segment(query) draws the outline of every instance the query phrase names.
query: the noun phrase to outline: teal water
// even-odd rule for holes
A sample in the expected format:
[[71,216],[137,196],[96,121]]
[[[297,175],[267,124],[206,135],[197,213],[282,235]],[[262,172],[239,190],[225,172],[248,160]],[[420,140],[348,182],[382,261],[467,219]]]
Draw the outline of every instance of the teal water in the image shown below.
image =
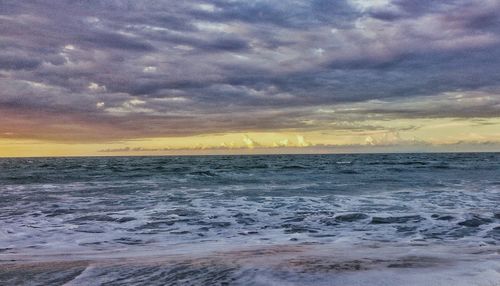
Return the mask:
[[[495,153],[443,154],[304,155],[244,156],[62,158],[0,159],[0,258],[4,264],[67,260],[76,261],[108,261],[112,259],[150,259],[159,255],[170,260],[187,255],[202,259],[215,253],[240,251],[244,249],[273,249],[277,247],[296,247],[301,254],[284,257],[279,261],[305,256],[326,259],[318,249],[341,250],[344,261],[359,260],[373,249],[379,249],[372,260],[360,266],[329,268],[339,272],[368,269],[362,273],[371,273],[371,265],[381,265],[389,270],[391,263],[373,263],[378,260],[396,259],[397,247],[406,254],[413,251],[424,257],[442,260],[453,256],[454,261],[497,262],[500,239],[500,154]],[[126,283],[144,285],[159,281],[159,285],[171,284],[188,285],[227,283],[257,285],[261,276],[263,285],[299,285],[307,281],[319,285],[327,275],[299,275],[293,266],[278,266],[275,271],[245,270],[258,268],[238,263],[227,268],[212,262],[215,268],[185,266],[168,266],[141,274],[144,269],[129,264],[96,269],[85,266],[85,276],[77,266],[75,277],[62,275],[61,285],[69,281],[120,284],[117,277],[129,277]],[[0,271],[0,281],[28,283],[10,270]],[[31,273],[42,285],[55,276],[42,271],[42,276]],[[494,281],[499,271],[498,264],[488,265],[486,269]],[[406,263],[407,268],[419,268],[420,259],[413,263]],[[348,247],[367,250],[342,253]],[[482,248],[487,254],[469,257]],[[454,257],[459,249],[466,257]],[[284,254],[271,251],[273,258]],[[131,278],[137,276],[144,280],[137,281]],[[434,257],[440,251],[445,254]]]

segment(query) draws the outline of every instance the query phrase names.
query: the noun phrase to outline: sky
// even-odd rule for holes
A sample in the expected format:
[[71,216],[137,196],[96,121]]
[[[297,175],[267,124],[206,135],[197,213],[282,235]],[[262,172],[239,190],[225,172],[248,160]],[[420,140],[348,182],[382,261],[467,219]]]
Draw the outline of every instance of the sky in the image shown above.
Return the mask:
[[141,0],[36,0],[30,1],[0,0],[0,156],[74,156],[203,154],[332,153],[380,152],[500,151],[500,0],[330,0],[290,1],[284,0],[219,0],[207,1]]

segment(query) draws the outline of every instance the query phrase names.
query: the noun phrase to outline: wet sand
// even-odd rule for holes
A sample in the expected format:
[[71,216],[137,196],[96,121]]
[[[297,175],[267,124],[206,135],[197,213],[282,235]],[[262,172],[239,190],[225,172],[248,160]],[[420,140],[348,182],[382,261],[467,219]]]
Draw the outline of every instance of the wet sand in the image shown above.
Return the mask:
[[[325,245],[304,245],[287,245],[207,252],[201,256],[185,254],[166,255],[128,256],[123,252],[122,257],[79,260],[75,256],[55,255],[46,256],[45,261],[40,257],[21,257],[16,261],[1,261],[0,266],[0,284],[5,285],[204,285],[405,285],[468,285],[493,286],[500,285],[500,256],[498,248],[490,247],[471,249],[454,249],[460,253],[450,254],[451,249],[441,248],[430,249],[426,246],[399,246],[377,245],[349,248],[335,248]],[[16,260],[13,256],[10,260]]]

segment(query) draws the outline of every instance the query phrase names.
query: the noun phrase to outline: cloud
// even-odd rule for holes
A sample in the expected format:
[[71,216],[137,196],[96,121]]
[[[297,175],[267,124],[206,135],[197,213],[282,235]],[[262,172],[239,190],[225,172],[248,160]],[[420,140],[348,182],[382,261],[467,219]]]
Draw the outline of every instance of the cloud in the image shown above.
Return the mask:
[[260,144],[256,142],[247,135],[245,135],[243,139],[243,141],[248,148],[252,149],[256,147],[260,146]]
[[0,55],[0,69],[9,70],[28,70],[37,68],[41,63],[39,60],[22,57],[15,55],[3,54],[5,55]]
[[376,136],[367,136],[365,139],[365,145],[372,146],[396,146],[401,145],[412,146],[417,145],[424,146],[430,144],[426,142],[418,139],[417,138],[405,139],[400,136],[399,132],[395,131],[385,132],[383,134]]
[[[500,3],[494,0],[414,1],[407,0],[377,1],[346,0],[336,1],[239,1],[161,1],[157,0],[135,1],[128,0],[75,2],[42,0],[38,1],[1,1],[0,23],[2,30],[0,45],[0,107],[3,124],[14,124],[20,130],[9,136],[49,140],[115,140],[231,132],[287,130],[298,132],[317,130],[373,130],[381,127],[365,122],[375,118],[379,120],[446,117],[469,118],[497,118],[499,113],[500,71]],[[297,137],[293,142],[274,142],[278,146],[310,146],[308,142]],[[254,139],[245,138],[243,144],[258,147]],[[318,113],[319,109],[334,111]]]
[[[100,150],[99,152],[107,153],[132,152],[152,152],[175,151],[204,150],[250,150],[257,149],[261,150],[266,149],[284,148],[301,149],[299,148],[315,147],[316,144],[310,142],[302,135],[295,135],[287,138],[283,135],[279,135],[282,139],[274,141],[269,141],[273,134],[261,134],[261,140],[255,140],[247,134],[243,134],[241,142],[228,141],[229,137],[224,140],[224,136],[207,141],[200,137],[195,140],[189,140],[192,144],[188,146],[184,145],[180,146],[172,142],[161,147],[153,147],[155,148],[140,146],[128,146],[116,148],[108,148]],[[225,135],[231,137],[230,133]],[[231,135],[236,136],[236,134]]]
[[311,143],[306,141],[304,137],[305,136],[299,135],[296,136],[297,140],[297,145],[300,147],[305,147],[313,145]]
[[453,92],[446,92],[430,96],[417,96],[406,99],[380,100],[374,100],[361,103],[344,105],[339,105],[335,108],[331,109],[324,108],[319,111],[321,113],[328,113],[337,115],[338,117],[347,116],[362,118],[373,117],[392,119],[438,118],[496,118],[500,112],[500,101],[499,92],[495,91],[486,91],[464,92],[457,91]]

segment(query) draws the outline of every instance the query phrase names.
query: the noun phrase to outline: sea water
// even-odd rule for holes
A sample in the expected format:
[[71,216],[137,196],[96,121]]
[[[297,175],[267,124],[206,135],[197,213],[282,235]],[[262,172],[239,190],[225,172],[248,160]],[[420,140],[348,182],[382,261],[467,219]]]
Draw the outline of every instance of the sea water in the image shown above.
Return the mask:
[[500,285],[500,153],[394,154],[139,157],[0,159],[0,285],[405,285]]

